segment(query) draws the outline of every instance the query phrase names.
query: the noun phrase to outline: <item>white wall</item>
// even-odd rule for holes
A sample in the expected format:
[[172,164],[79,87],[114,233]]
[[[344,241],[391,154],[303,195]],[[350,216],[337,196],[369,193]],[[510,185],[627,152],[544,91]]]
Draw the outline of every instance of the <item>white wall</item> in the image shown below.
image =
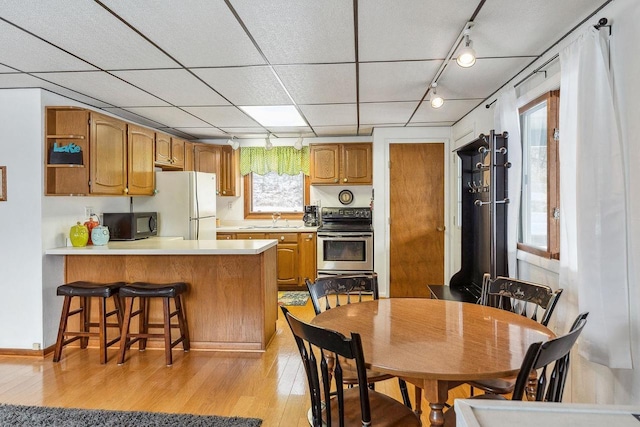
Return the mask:
[[[512,80],[511,84],[517,82],[535,68],[557,53],[577,37],[587,25],[593,24],[601,17],[606,17],[613,26],[613,35],[611,39],[611,67],[619,109],[621,130],[629,148],[627,157],[629,166],[630,221],[629,226],[630,248],[630,290],[632,333],[632,351],[635,370],[612,369],[589,362],[579,356],[577,351],[572,352],[571,373],[564,401],[611,404],[640,404],[640,310],[637,303],[640,299],[640,279],[637,273],[638,263],[640,259],[640,216],[636,214],[640,208],[640,198],[632,196],[640,191],[640,170],[635,166],[640,159],[640,147],[635,140],[640,133],[640,121],[637,116],[640,109],[640,60],[637,42],[640,38],[640,28],[637,24],[640,19],[640,3],[635,0],[615,0],[602,10],[587,23],[569,36],[531,67]],[[529,254],[519,253],[519,274],[521,278],[558,287],[558,261],[545,260]],[[481,106],[455,125],[452,130],[455,139],[472,129],[479,133],[493,128],[493,110]],[[558,86],[557,64],[552,66],[546,80],[539,75],[529,80],[519,89],[525,92],[524,98],[532,98]],[[577,301],[563,294],[554,317],[561,316],[565,313],[578,313]]]

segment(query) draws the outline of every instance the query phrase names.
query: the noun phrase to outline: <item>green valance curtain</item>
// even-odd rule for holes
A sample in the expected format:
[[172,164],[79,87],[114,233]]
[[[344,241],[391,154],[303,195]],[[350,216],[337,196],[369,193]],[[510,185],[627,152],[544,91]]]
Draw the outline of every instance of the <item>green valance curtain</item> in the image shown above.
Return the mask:
[[309,175],[309,147],[304,147],[300,150],[287,146],[285,147],[274,147],[268,151],[262,147],[244,147],[240,148],[240,170],[242,177],[252,172],[262,175],[271,172],[277,172],[279,176],[283,174],[292,175],[297,175],[302,171],[305,175]]

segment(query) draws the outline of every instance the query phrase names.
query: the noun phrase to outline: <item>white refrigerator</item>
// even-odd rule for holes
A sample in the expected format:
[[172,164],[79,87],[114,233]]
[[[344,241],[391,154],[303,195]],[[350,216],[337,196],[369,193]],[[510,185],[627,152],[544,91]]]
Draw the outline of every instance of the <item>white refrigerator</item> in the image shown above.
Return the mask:
[[156,176],[156,196],[134,198],[134,210],[142,212],[158,212],[158,236],[180,236],[188,240],[216,240],[216,174],[190,171],[157,171]]

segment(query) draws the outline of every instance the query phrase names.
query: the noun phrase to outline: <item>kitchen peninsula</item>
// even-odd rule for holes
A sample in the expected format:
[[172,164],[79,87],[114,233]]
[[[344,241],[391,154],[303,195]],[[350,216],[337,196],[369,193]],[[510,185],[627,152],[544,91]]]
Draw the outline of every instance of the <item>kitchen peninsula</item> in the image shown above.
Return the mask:
[[[45,250],[47,256],[64,256],[64,273],[66,282],[81,280],[104,282],[123,281],[127,282],[144,281],[159,283],[182,281],[189,283],[189,289],[184,298],[192,349],[201,350],[264,351],[274,335],[277,317],[276,240],[234,240],[228,241],[151,238],[129,242],[109,242],[106,246],[65,247]],[[159,306],[151,305],[152,322],[160,319],[161,311]],[[150,347],[163,345],[159,343],[150,342]]]

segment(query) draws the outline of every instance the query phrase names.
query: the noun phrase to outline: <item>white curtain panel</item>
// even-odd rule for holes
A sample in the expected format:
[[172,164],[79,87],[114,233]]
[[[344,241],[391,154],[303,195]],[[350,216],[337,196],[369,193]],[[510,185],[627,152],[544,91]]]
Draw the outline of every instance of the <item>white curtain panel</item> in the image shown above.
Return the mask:
[[494,129],[498,132],[508,132],[508,151],[507,156],[511,166],[507,173],[508,181],[508,193],[509,203],[507,207],[507,236],[508,272],[510,277],[518,277],[517,264],[517,249],[521,188],[522,166],[522,151],[516,91],[513,86],[504,90],[498,97],[494,111]]
[[[560,243],[560,285],[567,291],[570,302],[577,302],[579,311],[589,311],[588,323],[582,335],[580,354],[590,361],[614,368],[632,368],[631,353],[627,244],[626,185],[622,143],[609,70],[606,34],[591,27],[561,52],[560,127],[561,238]],[[567,323],[572,321],[564,316]]]

